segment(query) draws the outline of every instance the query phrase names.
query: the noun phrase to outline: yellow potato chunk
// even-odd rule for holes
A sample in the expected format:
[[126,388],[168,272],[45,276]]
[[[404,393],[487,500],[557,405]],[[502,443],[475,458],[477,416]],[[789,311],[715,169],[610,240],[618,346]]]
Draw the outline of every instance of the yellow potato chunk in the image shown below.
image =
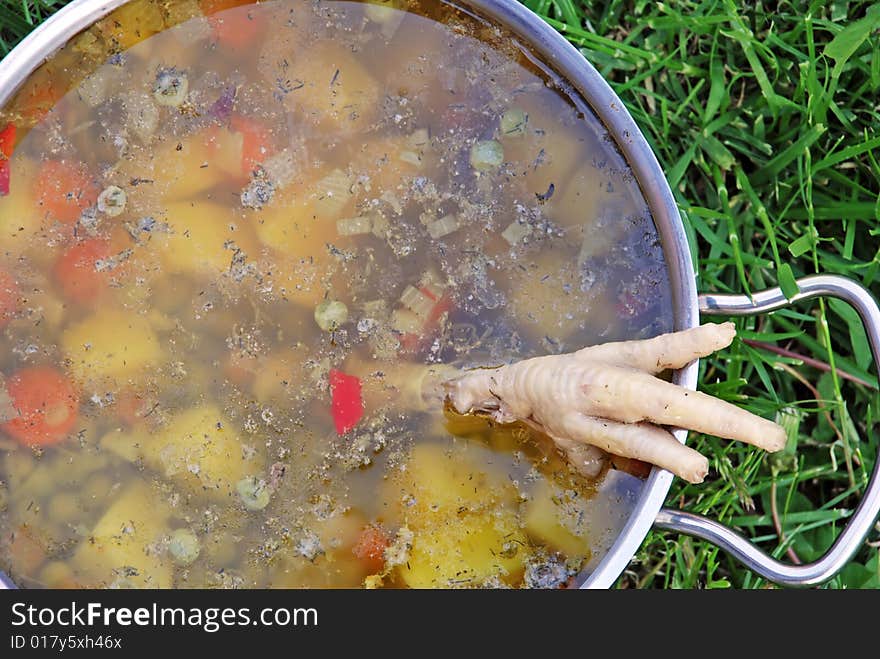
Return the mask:
[[346,587],[359,582],[367,574],[363,564],[355,558],[352,549],[367,521],[357,513],[334,514],[327,518],[320,520],[310,517],[302,522],[313,531],[320,544],[320,552],[310,559],[297,549],[295,540],[293,550],[281,553],[270,569],[269,576],[270,587],[294,588],[311,587],[321,588]]
[[261,8],[268,16],[272,27],[264,36],[257,59],[257,71],[270,88],[275,89],[282,80],[287,93],[296,93],[302,89],[291,89],[299,84],[293,82],[300,78],[295,73],[294,59],[298,51],[302,52],[303,48],[307,47],[314,33],[312,23],[316,14],[312,11],[298,11],[295,20],[290,20],[290,7],[285,3],[267,3]]
[[310,391],[314,386],[311,381],[306,382],[303,364],[308,358],[310,353],[306,345],[302,344],[296,348],[283,349],[261,360],[256,370],[252,390],[257,400],[263,404],[276,403],[301,395],[309,395]]
[[79,575],[95,581],[103,587],[114,585],[124,587],[167,588],[172,587],[173,569],[169,556],[157,545],[169,531],[167,525],[169,510],[155,491],[145,481],[134,481],[122,493],[98,521],[89,536],[82,541],[74,554],[73,561]]
[[265,245],[294,258],[306,258],[319,255],[324,252],[324,239],[330,237],[335,226],[332,222],[322,223],[316,215],[313,202],[300,186],[292,186],[277,194],[266,207],[248,214],[253,218],[256,233],[261,242]]
[[585,143],[580,139],[578,131],[557,124],[533,126],[531,118],[526,129],[526,134],[515,137],[501,137],[505,160],[511,163],[511,167],[526,197],[533,200],[535,194],[547,194],[551,182],[556,190],[564,190],[573,170],[577,168],[585,153]]
[[172,233],[156,240],[165,268],[173,273],[200,273],[216,275],[229,268],[233,258],[235,246],[247,252],[253,248],[253,242],[245,229],[240,227],[233,210],[226,206],[204,202],[178,202],[166,205],[165,216]]
[[[66,305],[62,299],[57,295],[45,289],[40,289],[27,296],[28,308],[39,314],[39,318],[53,331],[57,331],[64,319]],[[43,250],[49,254],[53,254],[52,250]],[[40,250],[34,250],[35,253]]]
[[17,493],[21,491],[22,486],[37,467],[38,463],[33,453],[29,451],[19,450],[15,451],[5,451],[2,455],[2,460],[0,460],[5,480],[11,492]]
[[181,142],[166,139],[154,158],[160,171],[166,173],[168,184],[167,199],[185,199],[193,197],[208,189],[231,179],[240,180],[242,176],[242,157],[243,135],[228,130],[211,128],[196,134]]
[[68,328],[62,335],[61,344],[70,372],[79,383],[92,383],[104,380],[114,381],[117,386],[136,379],[147,369],[156,366],[163,356],[156,334],[148,321],[140,316],[116,309],[100,310]]
[[[454,512],[464,509],[474,511],[511,503],[517,498],[514,488],[501,472],[492,466],[491,451],[477,445],[459,445],[448,447],[434,443],[422,443],[414,446],[403,475],[391,486],[398,492],[397,501],[407,500],[404,510],[408,527],[417,526],[423,515]],[[414,522],[410,519],[413,514],[419,517]]]
[[[505,158],[511,165],[520,194],[531,200],[537,195],[546,195],[553,183],[553,192],[542,204],[543,213],[557,224],[571,227],[587,223],[592,225],[605,209],[610,209],[613,215],[613,226],[623,225],[618,218],[631,210],[624,207],[625,195],[631,187],[621,180],[620,169],[615,170],[615,162],[597,162],[590,155],[606,151],[597,142],[597,138],[585,135],[573,125],[557,121],[547,124],[541,118],[555,115],[553,108],[543,107],[535,99],[520,97],[515,108],[524,111],[528,118],[521,133],[501,134],[499,138],[503,145]],[[604,228],[593,232],[592,238],[603,247],[610,240],[616,240],[615,233]]]
[[220,186],[227,188],[241,186],[246,178],[242,168],[243,135],[224,128],[212,127],[180,140],[165,139],[155,146],[138,147],[117,165],[115,179],[122,182],[137,181],[137,185],[128,186],[128,204],[135,213],[157,213],[166,202],[191,199],[213,188]]
[[[36,168],[32,160],[15,154],[9,164],[10,178],[9,195],[0,196],[0,252],[10,251],[14,254],[22,254],[27,246],[30,238],[39,230],[41,223],[39,208],[33,195],[33,184]],[[42,250],[36,250],[36,256],[48,252],[50,257],[54,255],[52,250],[47,250],[44,245]]]
[[[588,233],[590,242],[595,244],[595,253],[602,253],[609,248],[613,242],[619,239],[619,226],[626,226],[619,219],[632,211],[624,196],[627,187],[621,182],[612,183],[608,173],[587,163],[576,170],[567,182],[557,185],[554,195],[545,204],[545,211],[558,224],[571,227],[582,225],[584,232]],[[606,219],[602,217],[603,212],[610,214]]]
[[260,269],[268,286],[280,296],[313,307],[323,298],[327,288],[326,278],[329,274],[329,259],[328,244],[337,239],[335,217],[319,216],[316,206],[317,197],[315,189],[296,183],[278,192],[267,206],[259,210],[249,211],[245,217],[254,227],[257,237],[268,249]]
[[121,50],[130,48],[141,41],[163,30],[165,26],[164,18],[159,4],[151,0],[134,0],[117,9],[97,24],[98,28],[106,39]]
[[236,496],[234,484],[247,476],[261,476],[265,465],[264,456],[243,444],[240,437],[218,407],[214,405],[205,405],[180,412],[153,436],[145,438],[141,446],[144,461],[149,466],[193,493],[204,493],[211,497],[223,500]]
[[83,516],[83,510],[78,496],[69,491],[55,493],[48,502],[47,509],[48,515],[51,521],[57,524],[68,524],[73,523]]
[[399,574],[410,588],[422,588],[475,587],[494,577],[504,580],[521,575],[526,544],[526,539],[519,527],[515,514],[508,510],[476,515],[451,515],[443,516],[430,526],[414,531],[415,535],[407,562],[399,568]]
[[99,443],[101,450],[109,452],[129,462],[134,462],[140,458],[142,453],[141,449],[144,439],[140,433],[127,430],[120,428],[116,428],[106,433],[101,439]]
[[72,569],[68,563],[63,561],[53,561],[46,564],[41,570],[39,574],[38,580],[43,587],[55,589],[68,589],[81,587],[78,583],[75,577]]
[[354,196],[351,191],[351,179],[340,170],[333,170],[317,180],[306,182],[297,181],[277,193],[268,204],[259,210],[249,211],[247,215],[255,225],[257,235],[262,243],[289,256],[302,259],[326,256],[326,243],[337,238],[335,220],[352,207]]
[[285,102],[290,108],[300,110],[307,121],[324,129],[349,134],[365,130],[374,119],[379,108],[380,91],[377,83],[359,62],[354,54],[343,49],[329,40],[321,40],[297,54],[294,65],[297,76],[304,86],[285,95]]
[[510,310],[519,323],[520,330],[535,340],[546,336],[559,341],[564,340],[587,326],[587,322],[601,326],[600,314],[608,312],[594,303],[601,293],[599,285],[594,285],[585,290],[574,258],[562,261],[557,254],[548,252],[537,255],[534,261],[525,262],[523,269],[515,271],[507,283]]
[[392,95],[397,95],[422,103],[427,107],[446,107],[451,101],[448,86],[440,82],[441,67],[438,67],[432,53],[440,52],[447,48],[443,33],[417,22],[407,22],[403,28],[396,31],[393,37],[395,57],[384,59],[376,74],[383,79],[385,93]]
[[[106,468],[109,458],[89,445],[83,445],[76,453],[75,457],[69,454],[59,453],[49,462],[44,458],[40,460],[40,465],[49,466],[52,474],[52,480],[56,489],[64,485],[68,485],[77,488],[92,474]],[[83,442],[94,436],[94,431],[88,420],[83,420]]]
[[271,566],[268,575],[269,588],[349,588],[363,576],[363,572],[356,561],[336,555],[332,560],[325,556],[320,556],[313,562],[301,556],[292,554],[287,554],[279,557]]
[[397,567],[400,576],[409,586],[417,588],[461,586],[477,586],[492,578],[513,579],[522,574],[525,539],[515,513],[516,490],[503,474],[492,467],[490,450],[470,443],[448,449],[440,445],[426,443],[415,446],[405,469],[390,494],[395,500],[401,519],[414,534],[412,548],[406,561]]
[[590,517],[587,508],[587,500],[581,493],[562,489],[543,481],[536,485],[531,498],[526,506],[525,518],[526,532],[540,542],[546,544],[571,558],[587,557],[590,553],[590,545],[587,524]]

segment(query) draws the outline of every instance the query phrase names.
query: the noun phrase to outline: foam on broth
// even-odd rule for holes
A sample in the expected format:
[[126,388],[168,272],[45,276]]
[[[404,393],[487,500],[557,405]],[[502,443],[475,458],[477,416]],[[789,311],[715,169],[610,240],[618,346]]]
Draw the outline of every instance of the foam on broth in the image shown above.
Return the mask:
[[[236,7],[205,18],[198,2],[132,2],[78,37],[35,74],[1,116],[17,130],[8,194],[0,199],[0,365],[4,394],[0,399],[0,567],[23,587],[508,586],[557,587],[602,556],[627,517],[639,480],[577,475],[545,440],[527,429],[412,407],[406,393],[423,364],[489,365],[615,339],[651,336],[672,329],[671,297],[657,233],[639,189],[599,122],[505,32],[441,2],[394,3],[405,11],[361,3],[282,1]],[[318,326],[316,308],[329,301],[344,303],[347,317],[319,310],[321,324],[343,321],[330,332]],[[15,402],[29,386],[39,391],[30,414]],[[364,413],[353,424],[340,418],[360,395]]]

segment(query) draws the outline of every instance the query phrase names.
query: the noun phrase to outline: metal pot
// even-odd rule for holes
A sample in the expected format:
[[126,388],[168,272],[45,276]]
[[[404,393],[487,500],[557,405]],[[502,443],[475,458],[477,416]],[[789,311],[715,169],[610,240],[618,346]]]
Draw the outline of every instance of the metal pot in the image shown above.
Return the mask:
[[[880,309],[871,294],[860,284],[836,275],[814,275],[798,280],[799,293],[788,300],[778,287],[751,296],[697,294],[694,271],[687,238],[673,195],[659,163],[623,103],[591,64],[556,31],[515,0],[455,0],[455,4],[472,9],[477,14],[507,28],[540,59],[564,78],[603,123],[633,171],[650,210],[662,242],[673,299],[675,330],[698,326],[700,314],[738,316],[769,312],[803,300],[824,296],[840,298],[854,307],[866,327],[875,363],[880,365]],[[657,467],[652,470],[629,517],[608,551],[581,579],[583,588],[608,588],[624,570],[652,526],[705,539],[716,544],[765,579],[787,586],[814,586],[836,575],[857,551],[880,513],[880,464],[878,460],[857,511],[827,553],[814,563],[795,566],[777,561],[725,525],[698,515],[662,507],[674,475]],[[31,73],[69,39],[128,0],[74,0],[22,41],[0,64],[0,108],[4,105]],[[675,373],[672,381],[681,386],[695,389],[699,365],[695,362]],[[0,588],[15,586],[0,572]],[[674,434],[680,442],[686,441],[686,431],[677,429]]]

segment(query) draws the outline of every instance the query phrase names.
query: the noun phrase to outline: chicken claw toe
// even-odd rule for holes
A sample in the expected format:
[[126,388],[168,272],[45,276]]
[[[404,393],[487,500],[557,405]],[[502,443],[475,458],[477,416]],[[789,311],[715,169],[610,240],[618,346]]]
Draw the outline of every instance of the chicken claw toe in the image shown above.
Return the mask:
[[706,325],[645,340],[610,343],[585,348],[575,353],[537,357],[491,369],[474,369],[444,382],[449,403],[460,413],[491,410],[496,420],[522,420],[545,431],[567,455],[573,456],[574,442],[592,445],[617,455],[642,460],[667,469],[691,482],[701,482],[709,469],[706,457],[683,445],[659,425],[679,427],[749,443],[769,451],[780,451],[786,443],[786,434],[779,425],[705,393],[688,390],[652,375],[669,368],[677,368],[730,344],[736,332],[732,323]]

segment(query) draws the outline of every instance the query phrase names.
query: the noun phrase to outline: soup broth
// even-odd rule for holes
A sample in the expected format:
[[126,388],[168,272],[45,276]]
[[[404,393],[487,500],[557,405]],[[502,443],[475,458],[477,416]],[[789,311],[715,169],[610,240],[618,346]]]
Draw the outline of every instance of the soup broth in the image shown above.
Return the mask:
[[259,3],[138,0],[122,7],[80,35],[36,72],[2,113],[5,189],[0,211],[0,566],[22,587],[561,587],[602,556],[624,521],[638,481],[606,467],[586,476],[567,463],[547,439],[521,425],[499,425],[425,404],[418,393],[426,370],[442,365],[477,368],[615,339],[648,337],[672,329],[670,293],[658,236],[644,200],[625,163],[590,110],[508,33],[455,6],[436,1],[383,3],[280,1]]

